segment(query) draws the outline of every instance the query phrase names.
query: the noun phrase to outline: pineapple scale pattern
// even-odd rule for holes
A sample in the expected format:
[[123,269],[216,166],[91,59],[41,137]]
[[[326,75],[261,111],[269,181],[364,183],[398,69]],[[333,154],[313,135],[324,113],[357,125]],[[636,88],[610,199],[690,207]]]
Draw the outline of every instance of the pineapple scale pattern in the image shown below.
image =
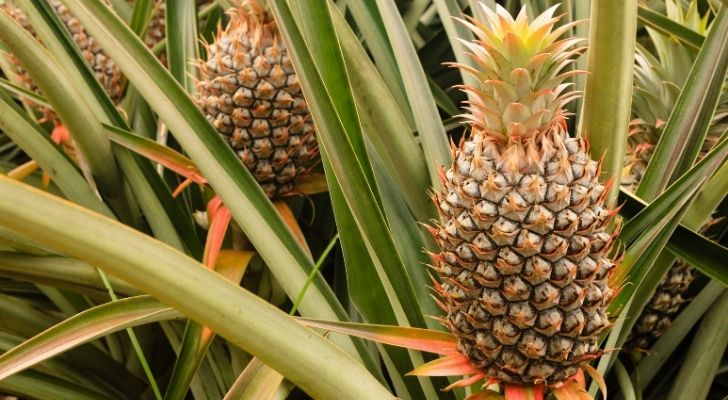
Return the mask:
[[209,46],[208,60],[200,65],[202,78],[198,86],[198,103],[202,110],[271,198],[291,191],[295,180],[300,175],[306,173],[317,160],[318,150],[313,123],[288,53],[276,32],[275,22],[258,20],[262,17],[248,15],[242,10],[233,11],[231,22],[227,29],[219,34],[217,40]]

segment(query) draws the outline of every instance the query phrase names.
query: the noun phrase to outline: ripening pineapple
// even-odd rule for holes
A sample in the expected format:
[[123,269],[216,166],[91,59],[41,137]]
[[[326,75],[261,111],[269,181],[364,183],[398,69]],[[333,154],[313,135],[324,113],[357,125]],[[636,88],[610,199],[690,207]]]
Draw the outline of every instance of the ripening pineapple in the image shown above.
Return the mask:
[[[48,4],[55,10],[81,51],[81,53],[91,67],[95,75],[112,99],[118,99],[123,91],[123,77],[121,72],[112,60],[96,42],[93,38],[89,36],[79,22],[59,0],[48,0]],[[29,20],[22,10],[10,2],[6,0],[0,7],[30,32],[35,35]],[[19,80],[30,90],[39,91],[32,79],[14,56],[10,54],[9,59],[16,67],[16,74]],[[41,107],[40,111],[50,120],[57,120],[55,114],[49,109]]]
[[514,384],[561,383],[573,376],[581,365],[601,355],[597,338],[611,325],[605,310],[614,293],[607,282],[615,265],[610,256],[613,236],[605,230],[613,214],[604,203],[605,187],[598,182],[600,163],[590,158],[586,140],[567,136],[564,105],[577,96],[564,81],[574,73],[562,70],[584,51],[583,39],[559,39],[573,24],[556,28],[555,6],[529,23],[524,9],[514,20],[500,5],[495,12],[483,5],[487,21],[481,22],[470,19],[466,23],[478,39],[467,45],[478,68],[461,67],[478,79],[478,86],[463,88],[471,97],[467,120],[471,128],[470,136],[455,149],[453,166],[442,176],[443,190],[434,196],[441,222],[432,230],[441,251],[434,256],[436,270],[442,281],[436,286],[447,314],[443,321],[458,338],[458,348],[486,377]]
[[245,0],[240,7],[229,11],[231,19],[226,29],[219,31],[215,42],[208,46],[208,60],[200,63],[201,80],[198,85],[198,105],[219,132],[260,184],[269,197],[275,197],[290,192],[297,177],[309,171],[317,160],[318,150],[313,123],[290,58],[272,16],[258,0]]
[[[630,124],[629,138],[622,178],[622,187],[633,192],[637,189],[670,114],[676,103],[681,89],[687,78],[697,53],[658,32],[647,29],[657,51],[657,57],[638,47],[635,59],[634,93],[632,110],[634,118]],[[651,299],[636,322],[625,348],[639,350],[648,350],[659,337],[669,328],[673,319],[685,301],[683,295],[694,279],[697,272],[684,261],[678,260],[661,281]],[[672,0],[666,0],[667,16],[682,25],[703,34],[708,33],[708,14],[700,17],[696,1],[691,2],[687,9]],[[725,129],[728,118],[728,94],[721,98],[700,157],[706,153]]]

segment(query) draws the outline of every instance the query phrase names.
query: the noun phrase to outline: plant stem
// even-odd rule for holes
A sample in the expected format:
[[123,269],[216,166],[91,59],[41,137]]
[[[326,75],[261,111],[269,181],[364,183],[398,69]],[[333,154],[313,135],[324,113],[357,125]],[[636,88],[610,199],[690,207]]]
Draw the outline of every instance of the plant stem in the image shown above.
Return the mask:
[[604,156],[602,167],[603,176],[614,180],[608,197],[609,201],[616,199],[623,164],[631,107],[634,56],[637,21],[637,0],[614,1],[608,0],[593,0],[591,11],[591,23],[589,35],[588,70],[585,95],[580,122],[579,135],[590,140],[592,157],[597,158]]

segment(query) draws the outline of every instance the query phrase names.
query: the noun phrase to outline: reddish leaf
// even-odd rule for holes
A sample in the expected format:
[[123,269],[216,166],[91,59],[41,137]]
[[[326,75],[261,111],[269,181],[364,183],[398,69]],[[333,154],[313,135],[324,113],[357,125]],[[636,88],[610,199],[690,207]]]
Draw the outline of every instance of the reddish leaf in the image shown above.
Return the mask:
[[468,396],[465,400],[505,400],[505,397],[501,394],[497,392],[490,390],[485,390]]
[[146,138],[134,135],[127,131],[104,124],[110,140],[164,166],[182,176],[189,179],[198,184],[207,184],[206,179],[190,159],[168,147]]
[[456,353],[457,338],[451,334],[427,329],[382,325],[355,323],[349,323],[333,321],[325,321],[297,318],[299,322],[309,327],[318,328],[371,340],[381,343],[444,355],[448,355]]
[[231,220],[231,213],[219,200],[217,196],[209,202],[213,205],[208,205],[208,216],[211,220],[206,241],[203,257],[203,264],[209,268],[214,268],[217,262],[218,256],[220,252],[227,229]]
[[505,400],[544,400],[545,390],[543,385],[527,385],[505,384]]
[[483,379],[486,376],[482,373],[478,373],[470,377],[465,378],[457,381],[451,384],[442,390],[449,391],[456,388],[467,387],[472,385]]
[[461,375],[478,374],[479,372],[470,362],[466,356],[459,353],[448,355],[449,356],[442,357],[422,365],[406,374],[412,376],[446,376]]

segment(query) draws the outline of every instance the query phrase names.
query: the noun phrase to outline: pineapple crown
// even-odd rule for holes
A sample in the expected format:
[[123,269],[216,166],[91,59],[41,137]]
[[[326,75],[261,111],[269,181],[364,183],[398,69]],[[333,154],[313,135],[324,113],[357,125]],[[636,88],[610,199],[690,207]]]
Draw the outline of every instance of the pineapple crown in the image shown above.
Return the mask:
[[578,38],[558,39],[582,20],[555,27],[560,18],[553,15],[558,6],[551,7],[532,21],[528,20],[525,6],[515,19],[501,6],[497,4],[495,12],[481,2],[480,5],[487,21],[478,21],[468,16],[458,20],[474,33],[476,39],[471,42],[460,39],[476,66],[454,64],[477,79],[475,85],[463,85],[460,89],[468,94],[467,111],[463,116],[473,129],[500,140],[528,138],[548,131],[556,125],[562,123],[566,114],[564,107],[568,102],[578,97],[578,92],[569,90],[571,83],[564,82],[570,77],[583,72],[575,70],[564,71],[585,49],[585,40]]
[[237,36],[241,34],[247,36],[255,47],[261,47],[265,44],[277,44],[278,42],[276,22],[261,0],[243,0],[235,2],[236,6],[228,10],[227,13],[230,17],[230,22],[224,30],[220,28],[218,32],[218,38],[225,36]]
[[[641,46],[637,47],[635,57],[635,72],[632,113],[635,118],[632,125],[637,128],[630,132],[630,136],[637,136],[643,132],[646,127],[655,134],[659,134],[676,103],[681,88],[685,83],[697,55],[696,51],[684,45],[680,42],[648,27],[648,31],[654,50],[655,56]],[[710,10],[701,16],[697,6],[697,1],[693,0],[685,7],[679,2],[672,0],[665,0],[666,14],[668,18],[698,33],[705,34],[710,28]],[[714,125],[710,132],[710,136],[720,135],[725,128],[723,124],[728,114],[728,86],[724,85],[723,94],[713,121]]]

